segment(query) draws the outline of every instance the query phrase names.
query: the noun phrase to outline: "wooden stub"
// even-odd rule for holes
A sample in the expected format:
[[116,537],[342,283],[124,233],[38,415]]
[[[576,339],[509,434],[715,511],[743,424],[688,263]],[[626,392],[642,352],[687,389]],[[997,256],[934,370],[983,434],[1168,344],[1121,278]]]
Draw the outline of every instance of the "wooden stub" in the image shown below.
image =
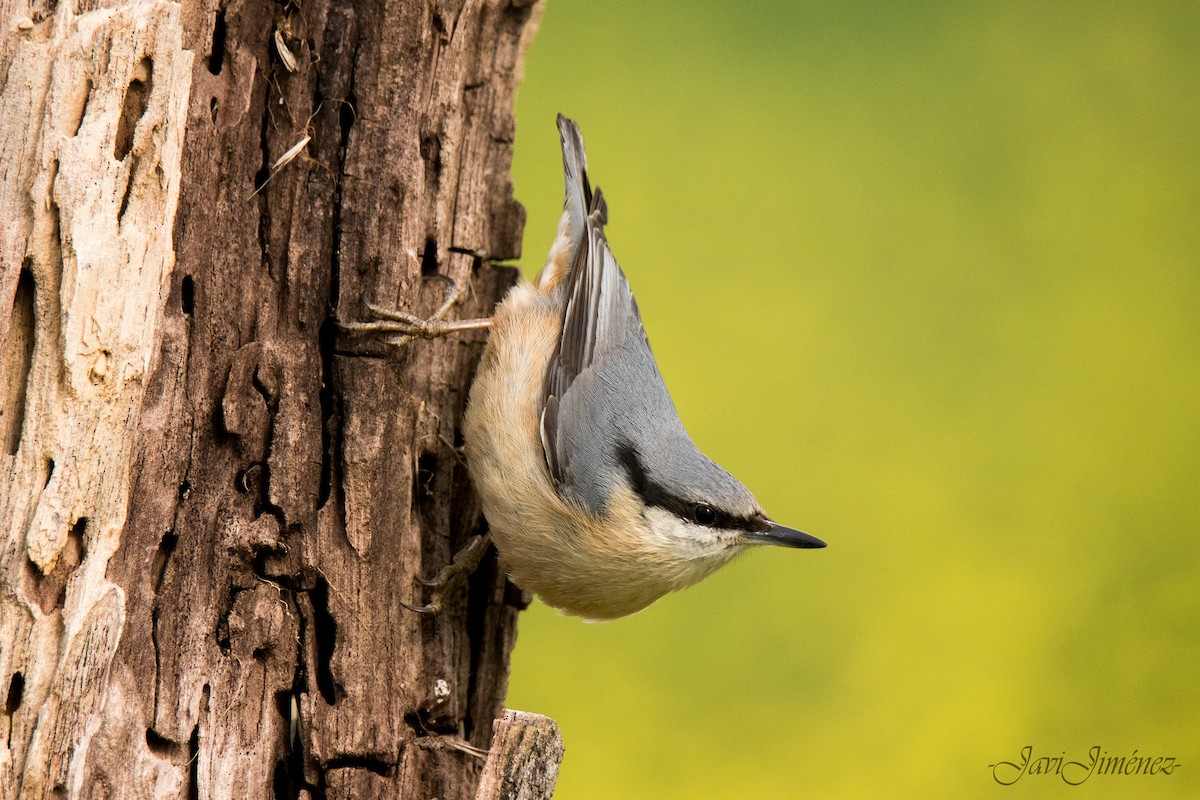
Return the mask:
[[552,796],[564,750],[561,734],[555,721],[542,715],[506,709],[504,716],[496,721],[490,751],[481,777],[476,800],[539,800]]

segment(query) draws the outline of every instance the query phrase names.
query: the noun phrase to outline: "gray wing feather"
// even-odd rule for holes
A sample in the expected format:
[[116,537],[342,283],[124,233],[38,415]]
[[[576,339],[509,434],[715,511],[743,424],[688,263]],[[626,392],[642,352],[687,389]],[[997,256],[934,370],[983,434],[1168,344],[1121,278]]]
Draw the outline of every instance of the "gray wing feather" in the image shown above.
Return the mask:
[[[561,402],[570,395],[572,388],[580,376],[590,371],[597,372],[623,348],[637,343],[646,350],[646,358],[637,360],[651,369],[650,380],[661,385],[661,378],[653,361],[636,302],[626,279],[607,244],[603,230],[604,217],[601,208],[595,208],[587,218],[584,238],[567,281],[563,325],[558,347],[548,366],[543,395],[542,436],[548,468],[559,487],[571,481],[566,469],[574,462],[563,450],[559,437]],[[602,204],[602,196],[598,189],[594,196]]]
[[566,186],[564,211],[572,216],[571,233],[575,235],[573,208],[586,208],[565,286],[563,324],[559,344],[548,365],[542,394],[541,435],[546,462],[560,495],[603,516],[615,485],[625,473],[620,454],[635,447],[653,478],[661,485],[680,494],[699,491],[704,497],[737,499],[739,506],[754,507],[753,499],[741,485],[697,449],[683,427],[650,348],[632,290],[606,242],[607,207],[598,187],[593,193],[587,175],[582,139],[573,121],[559,115]]
[[578,257],[578,249],[584,238],[586,221],[589,214],[598,207],[603,217],[607,214],[603,200],[595,200],[587,171],[586,153],[581,133],[573,120],[559,114],[557,118],[561,144],[564,176],[564,213],[568,220],[567,236],[574,244],[572,261]]
[[561,396],[581,372],[610,353],[632,331],[642,332],[642,323],[631,290],[604,237],[603,196],[598,188],[593,196],[600,205],[588,215],[582,240],[566,284],[566,296],[562,331],[558,348],[550,363],[545,389],[546,396]]
[[[574,217],[573,207],[586,201],[587,209],[565,286],[563,325],[559,344],[548,365],[542,394],[541,437],[548,467],[561,492],[594,495],[595,490],[584,491],[572,467],[581,465],[580,454],[569,452],[580,444],[580,435],[600,421],[595,416],[590,420],[578,412],[583,393],[592,390],[571,391],[581,375],[616,377],[618,386],[651,388],[650,394],[665,401],[667,415],[679,423],[652,356],[633,294],[603,235],[608,211],[600,188],[593,190],[588,180],[582,138],[573,121],[559,115],[565,179],[565,211]],[[628,346],[640,347],[646,352],[632,359],[614,359],[615,354]],[[619,373],[637,365],[641,380]],[[574,413],[562,414],[565,401]],[[564,438],[564,426],[572,426]]]
[[[572,242],[570,266],[565,286],[564,320],[559,346],[549,365],[544,386],[542,408],[550,398],[560,397],[581,370],[589,363],[594,346],[594,330],[588,320],[594,317],[600,294],[603,265],[596,263],[591,244],[598,231],[601,240],[608,210],[599,189],[593,192],[588,178],[584,142],[575,122],[559,113],[557,120],[561,141],[564,176],[564,215],[567,220],[567,235]],[[558,472],[553,463],[553,439],[555,426],[543,423],[543,439],[552,473]]]

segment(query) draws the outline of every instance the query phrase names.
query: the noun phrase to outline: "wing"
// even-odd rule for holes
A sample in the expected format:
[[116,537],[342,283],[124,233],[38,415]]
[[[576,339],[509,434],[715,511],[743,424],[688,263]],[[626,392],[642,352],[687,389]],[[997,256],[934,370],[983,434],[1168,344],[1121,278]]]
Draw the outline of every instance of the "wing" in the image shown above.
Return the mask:
[[[644,337],[640,316],[630,288],[604,237],[602,209],[594,209],[587,218],[582,242],[567,280],[563,324],[559,344],[548,369],[545,390],[546,396],[562,396],[580,373],[608,355],[624,342],[628,333],[635,332]],[[594,196],[597,201],[604,203],[598,188]]]
[[[575,123],[559,115],[566,186],[563,218],[555,246],[566,248],[561,266],[567,274],[547,289],[564,303],[561,335],[544,377],[539,430],[547,465],[559,496],[602,517],[607,512],[614,488],[623,482],[649,504],[662,505],[663,498],[701,497],[746,515],[758,510],[752,495],[735,479],[697,449],[682,425],[649,345],[633,293],[605,238],[607,209],[599,187],[593,191],[588,179],[582,139]],[[643,494],[653,483],[653,496]]]
[[635,299],[625,277],[608,246],[604,233],[608,210],[599,187],[593,192],[588,181],[582,139],[574,123],[560,115],[559,122],[563,142],[564,169],[568,183],[566,194],[568,210],[573,198],[586,199],[588,206],[580,237],[565,285],[565,300],[562,330],[558,346],[548,365],[542,396],[541,435],[547,464],[556,483],[561,487],[568,479],[569,462],[559,448],[560,409],[562,401],[581,374],[601,367],[607,359],[629,343],[630,339],[648,350],[648,345]]
[[614,476],[615,456],[622,441],[647,442],[667,433],[683,434],[678,418],[652,354],[632,292],[605,239],[599,213],[593,213],[587,218],[586,236],[567,282],[562,334],[546,373],[541,429],[546,462],[560,495],[585,502],[597,515],[605,509]]

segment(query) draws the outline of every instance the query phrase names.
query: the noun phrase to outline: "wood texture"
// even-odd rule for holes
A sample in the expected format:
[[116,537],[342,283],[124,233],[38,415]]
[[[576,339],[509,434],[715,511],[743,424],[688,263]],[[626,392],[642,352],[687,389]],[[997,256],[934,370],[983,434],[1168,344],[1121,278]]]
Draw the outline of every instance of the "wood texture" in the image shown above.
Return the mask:
[[31,6],[0,0],[4,26],[0,48],[0,342],[0,453],[7,482],[0,505],[4,534],[0,604],[0,797],[474,797],[494,719],[501,711],[519,601],[491,558],[437,620],[413,614],[399,604],[424,600],[416,578],[434,574],[483,523],[460,455],[460,418],[484,333],[393,349],[339,334],[333,319],[361,319],[363,298],[425,314],[438,306],[448,277],[471,287],[452,315],[484,316],[516,277],[502,262],[517,257],[524,212],[511,195],[512,97],[540,5],[505,0],[248,2],[36,2]]
[[541,800],[552,795],[564,751],[563,742],[557,724],[547,717],[525,712],[507,711],[502,719],[497,720],[492,746],[480,782],[476,800]]

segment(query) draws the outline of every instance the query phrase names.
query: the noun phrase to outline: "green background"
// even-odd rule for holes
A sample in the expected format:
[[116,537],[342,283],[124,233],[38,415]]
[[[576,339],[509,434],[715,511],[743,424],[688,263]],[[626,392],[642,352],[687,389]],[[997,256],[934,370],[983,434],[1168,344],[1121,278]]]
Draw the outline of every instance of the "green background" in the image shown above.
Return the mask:
[[[828,540],[826,551],[754,551],[702,584],[619,621],[590,625],[536,603],[521,619],[508,705],[555,717],[568,745],[559,798],[942,797],[1200,797],[1200,7],[1193,3],[760,3],[549,0],[520,91],[514,171],[517,195],[529,211],[522,267],[531,275],[545,258],[562,202],[555,112],[580,121],[594,178],[610,205],[609,239],[638,296],[646,327],[683,420],[701,448],[745,482],[772,516]],[[1183,764],[1171,776],[1095,776],[1078,789],[1038,775],[999,787],[987,765],[1016,759],[1025,744],[1042,754],[1084,760],[1094,744],[1116,755],[1173,755]]]

